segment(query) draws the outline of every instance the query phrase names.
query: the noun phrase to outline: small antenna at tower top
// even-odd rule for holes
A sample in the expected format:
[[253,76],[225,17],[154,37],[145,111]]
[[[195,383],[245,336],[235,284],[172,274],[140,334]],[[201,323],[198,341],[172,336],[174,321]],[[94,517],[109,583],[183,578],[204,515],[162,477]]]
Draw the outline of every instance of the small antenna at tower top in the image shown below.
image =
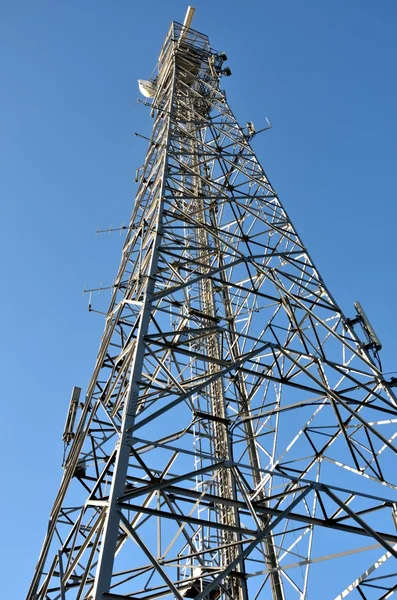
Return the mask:
[[179,40],[179,44],[184,38],[188,30],[191,26],[191,25],[195,11],[195,8],[191,6],[188,6],[183,25],[180,37]]
[[183,23],[183,27],[187,29],[188,29],[192,26],[191,25],[195,11],[195,8],[191,6],[188,6],[185,18]]

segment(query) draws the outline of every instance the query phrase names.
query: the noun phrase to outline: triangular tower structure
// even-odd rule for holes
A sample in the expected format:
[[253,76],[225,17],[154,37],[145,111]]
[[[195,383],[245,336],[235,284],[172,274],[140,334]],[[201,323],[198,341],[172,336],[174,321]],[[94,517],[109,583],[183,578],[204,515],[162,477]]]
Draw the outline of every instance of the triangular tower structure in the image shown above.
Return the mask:
[[396,399],[381,372],[377,355],[380,345],[360,305],[354,318],[346,318],[324,283],[249,143],[256,128],[239,126],[221,88],[222,75],[228,75],[224,54],[212,50],[207,36],[191,29],[191,8],[183,25],[173,22],[161,50],[155,79],[141,84],[154,119],[153,131],[143,168],[139,172],[139,186],[94,371],[84,400],[80,401],[78,388],[74,388],[64,434],[67,449],[63,478],[52,511],[45,540],[28,595],[28,600],[154,600],[158,598],[209,600],[371,599],[390,598],[397,589]]

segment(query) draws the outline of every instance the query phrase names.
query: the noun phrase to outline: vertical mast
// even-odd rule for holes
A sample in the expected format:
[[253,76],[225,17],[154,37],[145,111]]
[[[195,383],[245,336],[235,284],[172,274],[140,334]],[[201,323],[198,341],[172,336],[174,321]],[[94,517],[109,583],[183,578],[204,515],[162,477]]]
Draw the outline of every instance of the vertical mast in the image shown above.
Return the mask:
[[[206,210],[204,201],[206,197],[205,180],[205,174],[199,166],[204,157],[200,156],[198,140],[202,139],[202,128],[206,126],[208,116],[205,112],[201,115],[191,98],[190,102],[191,106],[187,116],[188,129],[189,133],[187,150],[191,153],[193,177],[192,178],[194,199],[191,208],[199,223],[206,224],[208,228],[198,227],[195,231],[195,239],[198,249],[197,257],[201,267],[202,278],[200,284],[200,294],[203,328],[210,328],[217,319],[214,286],[212,279],[205,276],[211,268],[211,263],[217,260],[217,250],[215,241],[210,237],[211,221],[210,213],[215,209]],[[223,379],[222,375],[209,385],[208,393],[210,413],[213,419],[212,424],[212,446],[214,458],[218,462],[225,461],[232,462],[232,455],[227,420],[227,414]],[[222,358],[222,348],[219,333],[213,333],[207,336],[206,345],[206,352],[211,361],[208,366],[208,374],[212,377],[216,376],[221,370],[219,363]],[[236,543],[238,534],[225,531],[220,539],[224,548],[221,555],[221,563],[226,566],[236,559],[238,550]],[[221,498],[236,500],[236,494],[235,485],[229,469],[220,469],[218,477],[218,493]],[[245,580],[240,576],[231,578],[226,588],[231,597],[240,600],[248,600],[247,589]],[[218,508],[218,519],[221,524],[234,527],[239,526],[239,518],[238,513],[233,507],[220,504]]]

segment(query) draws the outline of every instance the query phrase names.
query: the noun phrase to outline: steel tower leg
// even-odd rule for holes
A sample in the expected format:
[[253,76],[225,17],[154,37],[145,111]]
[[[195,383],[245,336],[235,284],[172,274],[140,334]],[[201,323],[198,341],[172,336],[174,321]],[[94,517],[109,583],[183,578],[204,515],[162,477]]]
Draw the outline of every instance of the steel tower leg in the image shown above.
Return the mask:
[[[114,558],[117,547],[120,519],[120,512],[118,506],[118,498],[124,494],[131,449],[133,443],[131,431],[134,425],[139,403],[139,391],[144,359],[145,337],[148,333],[153,301],[156,274],[158,269],[158,248],[162,234],[163,199],[170,133],[170,115],[164,117],[164,154],[162,167],[159,171],[158,180],[155,184],[158,191],[154,197],[155,205],[153,209],[156,213],[154,229],[152,236],[149,264],[145,285],[140,303],[140,313],[138,319],[138,328],[135,343],[136,350],[132,361],[128,395],[123,408],[123,416],[119,440],[117,446],[113,478],[110,491],[98,563],[97,575],[93,595],[94,600],[101,600],[110,589]],[[174,82],[174,76],[166,83],[171,89],[164,109],[172,113]],[[176,588],[171,587],[176,594]]]

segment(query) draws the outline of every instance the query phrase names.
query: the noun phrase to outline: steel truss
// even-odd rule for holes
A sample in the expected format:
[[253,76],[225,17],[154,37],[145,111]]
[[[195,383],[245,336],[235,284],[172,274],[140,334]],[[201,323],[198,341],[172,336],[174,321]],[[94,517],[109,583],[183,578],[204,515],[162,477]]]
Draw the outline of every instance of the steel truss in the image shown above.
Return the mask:
[[[28,595],[29,600],[195,598],[232,600],[331,598],[389,598],[396,589],[397,534],[395,523],[396,483],[396,401],[373,356],[370,340],[364,340],[359,322],[345,317],[326,287],[250,146],[251,131],[239,126],[220,87],[224,57],[211,49],[207,36],[173,22],[161,51],[151,112],[155,122],[140,182],[92,379],[80,409],[75,396],[65,441],[68,445],[62,482],[52,511],[44,544]],[[80,414],[77,427],[71,430],[78,410]]]

